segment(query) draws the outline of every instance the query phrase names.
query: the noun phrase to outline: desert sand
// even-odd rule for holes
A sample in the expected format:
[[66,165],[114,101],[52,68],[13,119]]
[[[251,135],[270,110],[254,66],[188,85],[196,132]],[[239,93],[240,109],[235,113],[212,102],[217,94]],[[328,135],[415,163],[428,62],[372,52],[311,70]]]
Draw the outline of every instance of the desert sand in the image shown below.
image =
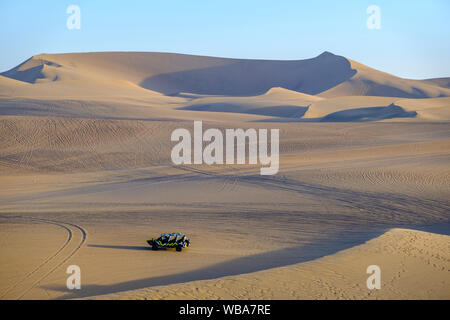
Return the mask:
[[[72,298],[157,299],[450,299],[450,91],[447,78],[420,80],[402,79],[327,52],[311,59],[292,61],[245,60],[158,53],[109,52],[103,53],[41,54],[0,75],[0,265],[0,299],[68,299]],[[280,171],[275,176],[260,176],[259,165],[172,165],[170,132],[181,127],[192,130],[193,120],[202,120],[205,128],[280,128]],[[150,250],[145,240],[164,232],[186,232],[193,245],[182,252]],[[376,264],[382,269],[382,286],[379,291],[366,288],[367,266]],[[81,269],[81,290],[66,289],[66,267],[77,264]]]
[[[448,299],[448,290],[450,283],[448,277],[448,265],[450,261],[448,253],[449,236],[439,235],[421,231],[402,229],[392,229],[382,235],[363,244],[323,258],[286,267],[275,268],[243,275],[232,276],[211,280],[206,280],[148,288],[94,297],[98,299],[289,299],[428,299],[432,297],[436,299]],[[383,264],[382,281],[383,285],[381,290],[368,291],[365,284],[366,278],[362,271],[374,262]],[[441,252],[447,252],[444,256]]]

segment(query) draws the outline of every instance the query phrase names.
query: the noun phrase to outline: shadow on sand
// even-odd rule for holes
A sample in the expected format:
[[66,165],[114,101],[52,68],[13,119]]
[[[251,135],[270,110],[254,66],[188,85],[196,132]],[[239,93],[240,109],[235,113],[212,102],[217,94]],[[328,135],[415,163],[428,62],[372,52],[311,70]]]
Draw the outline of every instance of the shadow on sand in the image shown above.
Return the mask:
[[87,246],[89,247],[104,248],[111,249],[115,249],[134,250],[151,250],[151,247],[147,246],[133,246],[115,245],[99,245],[91,244]]
[[159,92],[168,95],[177,95],[181,93],[216,95],[237,96],[251,96],[263,94],[273,87],[281,87],[291,90],[313,95],[327,90],[349,79],[356,74],[356,70],[352,69],[349,59],[325,52],[314,58],[302,60],[285,61],[279,60],[229,60],[223,65],[199,68],[155,75],[145,79],[139,84],[144,88]]
[[281,115],[275,115],[275,118],[269,119],[255,120],[255,122],[363,122],[378,121],[390,119],[405,118],[413,118],[417,117],[417,111],[406,111],[401,107],[394,104],[391,104],[387,106],[363,107],[359,108],[351,108],[331,113],[325,116],[316,118],[301,118],[306,112],[308,107],[303,114],[299,113],[299,117],[284,117]]

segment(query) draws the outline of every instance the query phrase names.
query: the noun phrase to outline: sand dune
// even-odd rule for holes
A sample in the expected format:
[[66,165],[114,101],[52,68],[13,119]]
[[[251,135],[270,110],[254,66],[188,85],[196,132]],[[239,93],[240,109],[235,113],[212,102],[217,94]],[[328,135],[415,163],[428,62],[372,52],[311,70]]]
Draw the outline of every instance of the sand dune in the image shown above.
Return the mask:
[[424,120],[439,120],[450,119],[450,98],[435,98],[431,99],[400,100],[396,101],[397,105],[408,111],[417,113],[418,117]]
[[331,98],[312,103],[303,117],[305,119],[312,119],[332,121],[347,121],[370,120],[397,119],[402,118],[405,120],[413,120],[417,119],[428,120],[446,120],[450,119],[450,100],[446,98],[420,99],[402,99],[390,97],[378,97],[350,96],[346,97]]
[[445,97],[449,95],[448,89],[441,87],[434,82],[427,81],[403,79],[371,68],[357,62],[349,60],[351,67],[358,72],[351,78],[320,94],[322,97],[359,96],[379,96],[394,97],[417,98]]
[[2,74],[3,76],[30,83],[77,80],[99,79],[131,82],[144,88],[170,95],[178,94],[179,92],[213,95],[249,96],[262,94],[275,86],[312,95],[321,94],[325,97],[330,97],[354,95],[390,96],[410,98],[421,98],[449,96],[450,90],[442,87],[431,81],[419,81],[403,79],[378,71],[340,56],[325,52],[315,58],[303,60],[284,61],[231,59],[162,53],[108,52],[101,53],[45,54],[35,56],[16,67]]
[[85,54],[40,55],[35,56],[12,70],[5,72],[4,76],[27,82],[57,81],[99,78],[111,78],[116,80],[129,81],[148,89],[171,95],[181,92],[203,94],[254,95],[261,94],[273,87],[281,86],[286,88],[311,94],[315,94],[330,88],[350,77],[354,72],[349,67],[348,61],[344,58],[325,53],[313,59],[293,61],[274,61],[231,59],[160,53],[89,53]]
[[293,121],[298,120],[313,121],[342,122],[396,120],[407,121],[423,120],[436,121],[450,120],[450,98],[412,99],[402,99],[391,97],[357,96],[351,96],[323,99],[316,96],[293,96],[288,94],[288,89],[274,95],[263,95],[252,97],[239,98],[233,97],[219,97],[195,98],[189,102],[187,106],[181,107],[180,110],[211,112],[226,112],[265,115],[275,118],[288,118]]
[[224,96],[204,97],[196,98],[186,106],[179,109],[184,110],[201,111],[224,112],[254,114],[277,117],[290,118],[301,118],[308,109],[308,106],[313,102],[322,100],[322,98],[281,88],[272,88],[262,95],[246,97],[228,97]]
[[[19,115],[143,119],[183,119],[187,117],[198,117],[192,111],[247,114],[247,119],[259,120],[304,119],[311,121],[377,121],[389,119],[413,120],[418,117],[433,121],[449,119],[447,109],[450,100],[441,98],[424,108],[420,103],[402,101],[402,105],[395,102],[402,98],[447,97],[450,89],[442,86],[445,79],[421,81],[402,79],[373,69],[345,58],[326,52],[312,59],[291,61],[246,60],[159,53],[110,52],[106,53],[44,54],[35,56],[0,76],[0,113],[6,115]],[[186,113],[180,115],[180,109]],[[203,113],[203,117],[212,117]]]

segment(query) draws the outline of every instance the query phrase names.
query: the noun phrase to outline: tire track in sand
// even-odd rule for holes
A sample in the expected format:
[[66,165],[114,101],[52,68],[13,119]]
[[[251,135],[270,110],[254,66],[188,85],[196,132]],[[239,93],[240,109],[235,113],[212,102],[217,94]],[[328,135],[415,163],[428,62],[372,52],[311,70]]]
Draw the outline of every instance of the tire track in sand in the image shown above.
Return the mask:
[[52,254],[18,281],[6,289],[0,297],[0,299],[21,299],[29,292],[77,253],[85,243],[87,238],[87,233],[81,226],[67,222],[44,219],[19,216],[15,217],[0,216],[1,218],[14,219],[22,219],[25,221],[29,221],[54,225],[64,229],[67,233],[67,237],[63,244]]

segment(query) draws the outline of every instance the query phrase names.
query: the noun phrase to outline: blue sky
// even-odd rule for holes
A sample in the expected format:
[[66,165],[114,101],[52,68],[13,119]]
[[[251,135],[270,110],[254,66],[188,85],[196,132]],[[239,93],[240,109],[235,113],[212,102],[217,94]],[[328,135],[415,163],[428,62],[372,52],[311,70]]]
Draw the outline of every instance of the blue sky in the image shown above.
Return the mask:
[[[282,59],[301,59],[313,57],[324,51],[329,51],[396,75],[415,79],[450,76],[450,0],[415,0],[409,1],[393,0],[297,1],[233,0],[146,0],[142,1],[60,0],[0,0],[0,42],[2,46],[0,53],[0,72],[9,69],[35,54],[50,53],[100,51],[147,51],[170,52],[241,58]],[[66,26],[67,15],[66,10],[73,3],[81,8],[81,30],[69,30]],[[369,16],[365,11],[369,5],[378,5],[381,11],[381,30],[369,30],[365,24]]]

